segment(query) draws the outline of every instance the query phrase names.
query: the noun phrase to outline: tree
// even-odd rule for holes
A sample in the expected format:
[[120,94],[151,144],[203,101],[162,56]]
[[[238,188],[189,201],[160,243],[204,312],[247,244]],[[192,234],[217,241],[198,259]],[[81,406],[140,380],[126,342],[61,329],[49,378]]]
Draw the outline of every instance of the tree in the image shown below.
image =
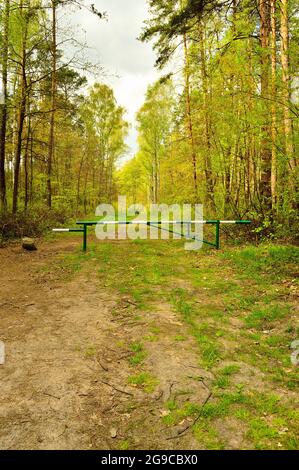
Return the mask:
[[7,108],[8,92],[7,88],[8,78],[8,49],[9,27],[10,5],[10,0],[5,0],[2,20],[3,24],[2,47],[2,58],[1,62],[2,68],[2,101],[0,104],[1,109],[0,132],[0,214],[6,211],[7,207],[6,192],[5,163],[6,157],[6,150],[5,146],[7,126]]
[[287,170],[290,175],[291,188],[295,189],[294,181],[295,177],[296,159],[295,161],[292,128],[292,123],[290,113],[290,109],[291,105],[290,100],[290,83],[289,60],[289,23],[288,0],[281,0],[280,5],[281,12],[280,16],[281,24],[280,30],[281,36],[281,54],[282,76],[282,92],[281,92],[283,107],[283,115],[284,137],[284,148],[287,164]]
[[261,207],[266,209],[268,212],[271,208],[271,131],[269,128],[269,123],[267,111],[268,104],[267,103],[270,99],[269,85],[270,69],[270,51],[269,47],[270,35],[270,3],[266,0],[259,0],[260,30],[261,62],[261,85],[262,111],[264,115],[262,126],[262,132],[263,136],[262,140],[261,159],[262,160],[261,173],[260,191],[263,203]]
[[148,192],[149,200],[153,203],[158,203],[160,195],[160,168],[168,138],[170,131],[171,121],[172,97],[172,84],[168,80],[166,83],[157,82],[153,86],[149,87],[146,96],[146,100],[144,104],[137,114],[137,120],[138,124],[140,152],[142,155],[142,162],[146,171],[148,183]]
[[[176,68],[174,93],[176,105],[170,112],[170,123],[167,141],[162,144],[160,152],[163,157],[159,168],[160,194],[167,200],[192,201],[194,192],[194,173],[191,181],[190,155],[196,156],[196,174],[199,200],[204,201],[210,215],[222,214],[226,217],[242,217],[246,215],[260,219],[266,231],[277,221],[286,220],[293,209],[297,190],[295,177],[296,163],[294,148],[298,141],[298,125],[292,117],[299,114],[294,88],[298,63],[298,21],[295,4],[284,1],[279,11],[277,0],[260,0],[256,3],[249,0],[224,2],[183,0],[172,2],[165,0],[149,0],[150,19],[146,23],[141,40],[154,40],[157,53],[157,67],[162,68],[167,62],[170,76],[175,63],[183,59],[182,73]],[[182,93],[178,76],[185,81]],[[144,133],[140,128],[140,143]]]
[[89,163],[92,167],[92,182],[93,190],[96,190],[94,197],[97,201],[112,201],[114,194],[114,174],[116,162],[125,152],[127,148],[125,142],[125,138],[127,134],[128,125],[124,118],[125,109],[117,105],[113,92],[106,84],[95,83],[93,87],[89,90],[89,95],[82,107],[81,112],[86,131],[86,152],[89,156]]
[[270,45],[271,49],[271,103],[272,101],[271,110],[271,136],[272,140],[271,163],[271,194],[272,210],[276,210],[276,205],[277,199],[276,195],[277,177],[277,110],[277,106],[276,102],[277,98],[277,88],[276,83],[277,79],[276,66],[276,0],[270,0],[271,35]]
[[185,32],[184,37],[184,47],[185,65],[184,69],[185,81],[186,108],[186,121],[187,133],[189,137],[190,142],[191,154],[191,160],[193,169],[194,191],[194,200],[196,203],[198,198],[197,165],[197,159],[196,152],[194,135],[193,130],[192,115],[191,108],[190,85],[190,71],[189,56],[187,35]]
[[52,205],[52,187],[51,183],[52,173],[52,165],[54,157],[55,149],[55,139],[54,141],[55,133],[56,98],[57,78],[57,51],[56,30],[57,26],[56,21],[57,8],[58,4],[57,0],[51,0],[52,10],[52,27],[51,54],[52,58],[51,83],[51,101],[50,120],[49,141],[48,150],[47,173],[47,188],[48,192],[47,197],[47,204],[50,209]]
[[24,12],[24,5],[23,0],[20,0],[18,20],[19,22],[21,33],[20,37],[19,54],[20,60],[18,70],[18,78],[19,82],[18,86],[17,119],[17,132],[14,162],[14,175],[13,198],[13,203],[12,210],[13,214],[16,214],[18,207],[19,179],[21,159],[22,145],[23,131],[25,119],[28,92],[27,85],[27,67],[26,69],[28,55],[27,54],[28,31],[30,19],[30,9]]

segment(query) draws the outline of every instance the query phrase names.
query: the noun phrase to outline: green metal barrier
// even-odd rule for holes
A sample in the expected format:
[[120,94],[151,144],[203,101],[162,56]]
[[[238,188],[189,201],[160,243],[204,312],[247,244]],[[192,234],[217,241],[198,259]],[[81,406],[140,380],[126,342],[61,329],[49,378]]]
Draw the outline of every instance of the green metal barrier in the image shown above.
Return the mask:
[[[132,221],[79,221],[75,223],[82,226],[82,228],[60,229],[53,229],[53,232],[79,232],[83,233],[83,252],[87,252],[87,243],[88,227],[98,225],[106,225],[110,224],[119,225],[142,224],[172,233],[179,235],[187,239],[192,240],[199,241],[219,249],[220,247],[220,224],[232,224],[243,225],[251,224],[251,221],[247,220],[199,220],[177,221],[138,221],[134,220]],[[187,225],[190,231],[192,224],[200,224],[215,225],[215,242],[205,240],[201,240],[194,236],[187,236],[183,233],[175,231],[161,226],[166,224],[175,225]]]

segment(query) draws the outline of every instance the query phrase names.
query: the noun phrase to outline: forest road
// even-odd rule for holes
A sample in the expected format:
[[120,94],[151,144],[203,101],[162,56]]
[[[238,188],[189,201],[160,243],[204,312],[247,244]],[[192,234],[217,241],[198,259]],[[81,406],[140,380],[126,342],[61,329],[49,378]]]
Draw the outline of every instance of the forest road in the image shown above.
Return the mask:
[[[70,237],[56,241],[40,241],[38,252],[25,252],[18,244],[0,249],[1,272],[0,277],[0,339],[5,345],[5,364],[0,366],[0,449],[197,449],[199,444],[189,430],[193,423],[191,418],[182,421],[178,427],[167,428],[161,417],[167,414],[165,402],[181,389],[199,403],[203,403],[210,394],[205,381],[194,380],[191,376],[198,375],[204,377],[208,372],[199,370],[195,347],[192,339],[176,344],[171,339],[177,334],[184,334],[184,327],[167,305],[161,303],[153,312],[144,312],[141,320],[134,320],[134,305],[126,298],[100,284],[95,271],[86,263],[83,270],[70,276],[65,273],[61,259],[69,253],[73,253],[78,245],[78,239]],[[155,377],[146,389],[130,382],[130,378],[136,371],[129,362],[133,354],[130,345],[144,336],[153,319],[162,333],[158,342],[148,342],[147,347],[148,354],[143,365],[147,371],[147,377]]]

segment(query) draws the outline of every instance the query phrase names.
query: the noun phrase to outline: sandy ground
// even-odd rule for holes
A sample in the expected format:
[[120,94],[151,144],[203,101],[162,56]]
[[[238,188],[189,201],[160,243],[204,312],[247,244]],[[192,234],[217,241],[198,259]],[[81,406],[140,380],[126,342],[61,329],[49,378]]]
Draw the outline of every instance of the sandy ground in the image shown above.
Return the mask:
[[[67,238],[57,242],[41,242],[38,252],[25,252],[17,245],[0,249],[0,339],[6,344],[6,363],[0,366],[0,449],[116,449],[128,446],[132,449],[196,449],[202,447],[189,430],[193,423],[193,418],[187,418],[176,427],[166,428],[161,419],[165,410],[165,402],[175,397],[178,403],[181,394],[192,397],[192,402],[203,403],[209,398],[208,382],[210,378],[207,372],[199,370],[193,339],[176,343],[172,340],[178,334],[183,335],[185,328],[167,304],[158,305],[150,312],[143,312],[141,320],[135,320],[135,306],[127,299],[100,284],[95,273],[82,271],[70,280],[66,281],[61,272],[49,275],[44,268],[59,256],[73,250],[78,244],[78,239]],[[153,322],[160,327],[159,341],[146,343],[148,354],[145,365],[148,371],[159,380],[159,384],[150,392],[129,384],[128,379],[132,372],[128,359],[132,353],[128,347],[131,342],[141,338]],[[232,442],[232,448],[241,444]]]

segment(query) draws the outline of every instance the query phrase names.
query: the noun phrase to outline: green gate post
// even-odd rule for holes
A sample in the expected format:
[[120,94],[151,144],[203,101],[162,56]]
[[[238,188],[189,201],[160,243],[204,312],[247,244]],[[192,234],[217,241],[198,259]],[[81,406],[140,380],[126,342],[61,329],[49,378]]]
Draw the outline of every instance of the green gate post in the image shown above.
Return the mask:
[[87,226],[85,223],[83,226],[83,252],[86,252],[87,250]]
[[220,220],[217,220],[216,223],[216,244],[215,242],[216,249],[219,249],[220,247]]

